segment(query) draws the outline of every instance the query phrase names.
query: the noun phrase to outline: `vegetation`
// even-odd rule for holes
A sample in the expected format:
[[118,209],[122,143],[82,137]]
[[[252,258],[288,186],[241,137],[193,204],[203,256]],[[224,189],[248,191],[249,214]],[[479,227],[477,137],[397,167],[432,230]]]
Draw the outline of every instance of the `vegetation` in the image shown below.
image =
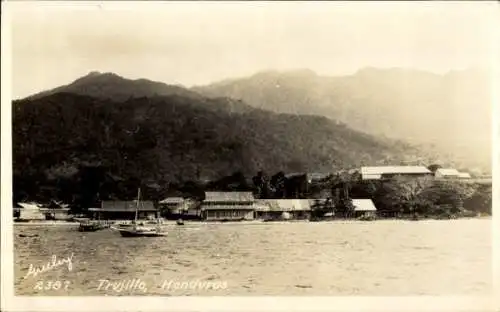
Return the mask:
[[203,199],[207,190],[232,191],[252,191],[257,198],[320,198],[329,200],[315,206],[313,214],[320,217],[335,210],[336,215],[351,216],[353,212],[351,198],[371,198],[382,212],[393,213],[437,214],[439,209],[455,214],[462,207],[483,213],[491,213],[491,186],[443,184],[438,187],[434,181],[395,180],[386,182],[362,182],[358,174],[342,172],[317,181],[308,182],[309,177],[299,172],[336,172],[344,168],[353,168],[369,164],[394,164],[404,160],[401,156],[416,151],[407,145],[371,136],[351,129],[343,124],[324,117],[273,113],[254,108],[240,101],[227,98],[208,98],[178,86],[170,86],[145,80],[130,81],[113,74],[92,73],[69,85],[45,92],[26,99],[13,102],[13,162],[14,204],[23,201],[36,201],[47,204],[58,201],[68,204],[77,212],[99,204],[100,199],[134,199],[140,186],[145,199],[160,200],[169,195]]
[[[356,167],[366,163],[375,163],[389,154],[396,156],[401,152],[400,147],[378,142],[375,138],[349,129],[326,118],[311,116],[281,115],[248,108],[244,104],[225,99],[195,99],[176,95],[146,98],[133,98],[121,102],[66,93],[59,93],[44,97],[15,101],[13,105],[13,149],[14,201],[35,200],[43,202],[54,199],[80,207],[91,207],[98,199],[115,198],[134,198],[138,186],[144,187],[146,195],[156,197],[162,193],[178,189],[189,182],[217,181],[238,171],[237,180],[241,181],[243,176],[251,176],[260,170],[264,172],[289,172],[298,168],[312,172],[331,171],[342,166]],[[258,181],[258,187],[269,192],[278,190],[277,197],[303,196],[307,183],[298,188],[278,175],[271,179]],[[218,189],[226,188],[216,183],[208,186]],[[236,189],[247,188],[240,184]]]

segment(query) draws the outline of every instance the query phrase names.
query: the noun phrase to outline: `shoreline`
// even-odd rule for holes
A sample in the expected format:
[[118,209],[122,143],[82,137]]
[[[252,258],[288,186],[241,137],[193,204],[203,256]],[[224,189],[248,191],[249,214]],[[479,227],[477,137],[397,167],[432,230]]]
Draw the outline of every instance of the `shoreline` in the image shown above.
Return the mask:
[[[424,218],[416,220],[409,218],[379,218],[372,220],[344,219],[334,219],[313,221],[307,220],[289,220],[269,221],[259,220],[237,221],[229,221],[225,222],[215,221],[184,221],[184,225],[178,226],[175,220],[167,220],[162,222],[161,226],[175,226],[182,227],[188,225],[236,225],[265,224],[277,224],[310,223],[351,223],[368,222],[366,223],[381,221],[410,221],[414,222],[423,221],[442,221],[467,220],[477,220],[492,219],[492,216],[481,216],[477,217],[460,217],[448,219],[438,218]],[[52,221],[36,221],[32,222],[13,222],[13,226],[79,226],[80,222]],[[120,223],[124,220],[118,220],[114,223]]]

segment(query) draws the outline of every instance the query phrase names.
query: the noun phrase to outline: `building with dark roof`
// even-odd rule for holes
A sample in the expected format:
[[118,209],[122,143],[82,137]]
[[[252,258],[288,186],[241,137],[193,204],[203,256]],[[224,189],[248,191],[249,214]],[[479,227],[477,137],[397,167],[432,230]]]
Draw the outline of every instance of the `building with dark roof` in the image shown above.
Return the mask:
[[217,221],[244,220],[250,220],[254,218],[254,204],[255,200],[253,194],[250,192],[205,192],[205,198],[201,204],[201,210],[202,218],[206,220]]
[[[97,208],[89,208],[89,212],[92,213],[94,218],[104,220],[132,220],[135,218],[135,214],[137,205],[137,199],[132,201],[102,201],[101,207]],[[142,219],[147,218],[158,218],[158,210],[152,201],[140,201],[138,209],[138,218]]]

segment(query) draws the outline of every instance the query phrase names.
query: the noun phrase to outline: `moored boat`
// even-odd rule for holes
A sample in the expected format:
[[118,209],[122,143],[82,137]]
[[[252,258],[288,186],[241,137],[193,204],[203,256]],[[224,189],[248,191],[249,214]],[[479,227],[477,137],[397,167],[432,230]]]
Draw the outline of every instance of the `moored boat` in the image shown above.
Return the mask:
[[104,229],[105,228],[106,228],[105,224],[102,223],[98,221],[92,221],[88,220],[86,221],[82,221],[80,222],[78,230],[81,232],[92,232]]
[[120,233],[122,237],[153,237],[166,236],[167,234],[166,232],[162,232],[160,228],[152,228],[146,227],[134,226],[133,228],[127,229],[128,228],[117,229]]
[[112,229],[119,231],[122,237],[153,237],[166,236],[167,232],[161,230],[160,224],[159,218],[155,227],[151,227],[142,225],[138,225],[138,211],[140,203],[140,190],[139,188],[138,193],[137,203],[134,220],[132,224],[122,225],[118,227],[112,227]]

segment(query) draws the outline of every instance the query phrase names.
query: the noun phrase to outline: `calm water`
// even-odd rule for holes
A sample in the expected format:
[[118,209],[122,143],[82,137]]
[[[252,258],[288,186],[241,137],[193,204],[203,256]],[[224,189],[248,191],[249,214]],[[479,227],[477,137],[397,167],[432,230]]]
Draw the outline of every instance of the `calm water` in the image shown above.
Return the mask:
[[[396,221],[356,222],[228,224],[187,224],[183,227],[173,225],[168,227],[169,236],[156,238],[121,238],[119,233],[108,230],[86,233],[77,232],[76,226],[15,226],[15,286],[17,295],[202,295],[435,295],[448,294],[467,295],[487,294],[492,289],[491,248],[491,220],[487,219],[445,221]],[[24,278],[30,266],[41,267],[55,255],[58,260],[69,257],[73,253],[71,271],[63,264],[37,276]],[[40,290],[41,282],[61,281],[61,290]],[[19,237],[20,234],[38,234],[38,237]],[[119,281],[127,284],[128,288],[120,288]],[[117,283],[105,289],[108,281]]]

